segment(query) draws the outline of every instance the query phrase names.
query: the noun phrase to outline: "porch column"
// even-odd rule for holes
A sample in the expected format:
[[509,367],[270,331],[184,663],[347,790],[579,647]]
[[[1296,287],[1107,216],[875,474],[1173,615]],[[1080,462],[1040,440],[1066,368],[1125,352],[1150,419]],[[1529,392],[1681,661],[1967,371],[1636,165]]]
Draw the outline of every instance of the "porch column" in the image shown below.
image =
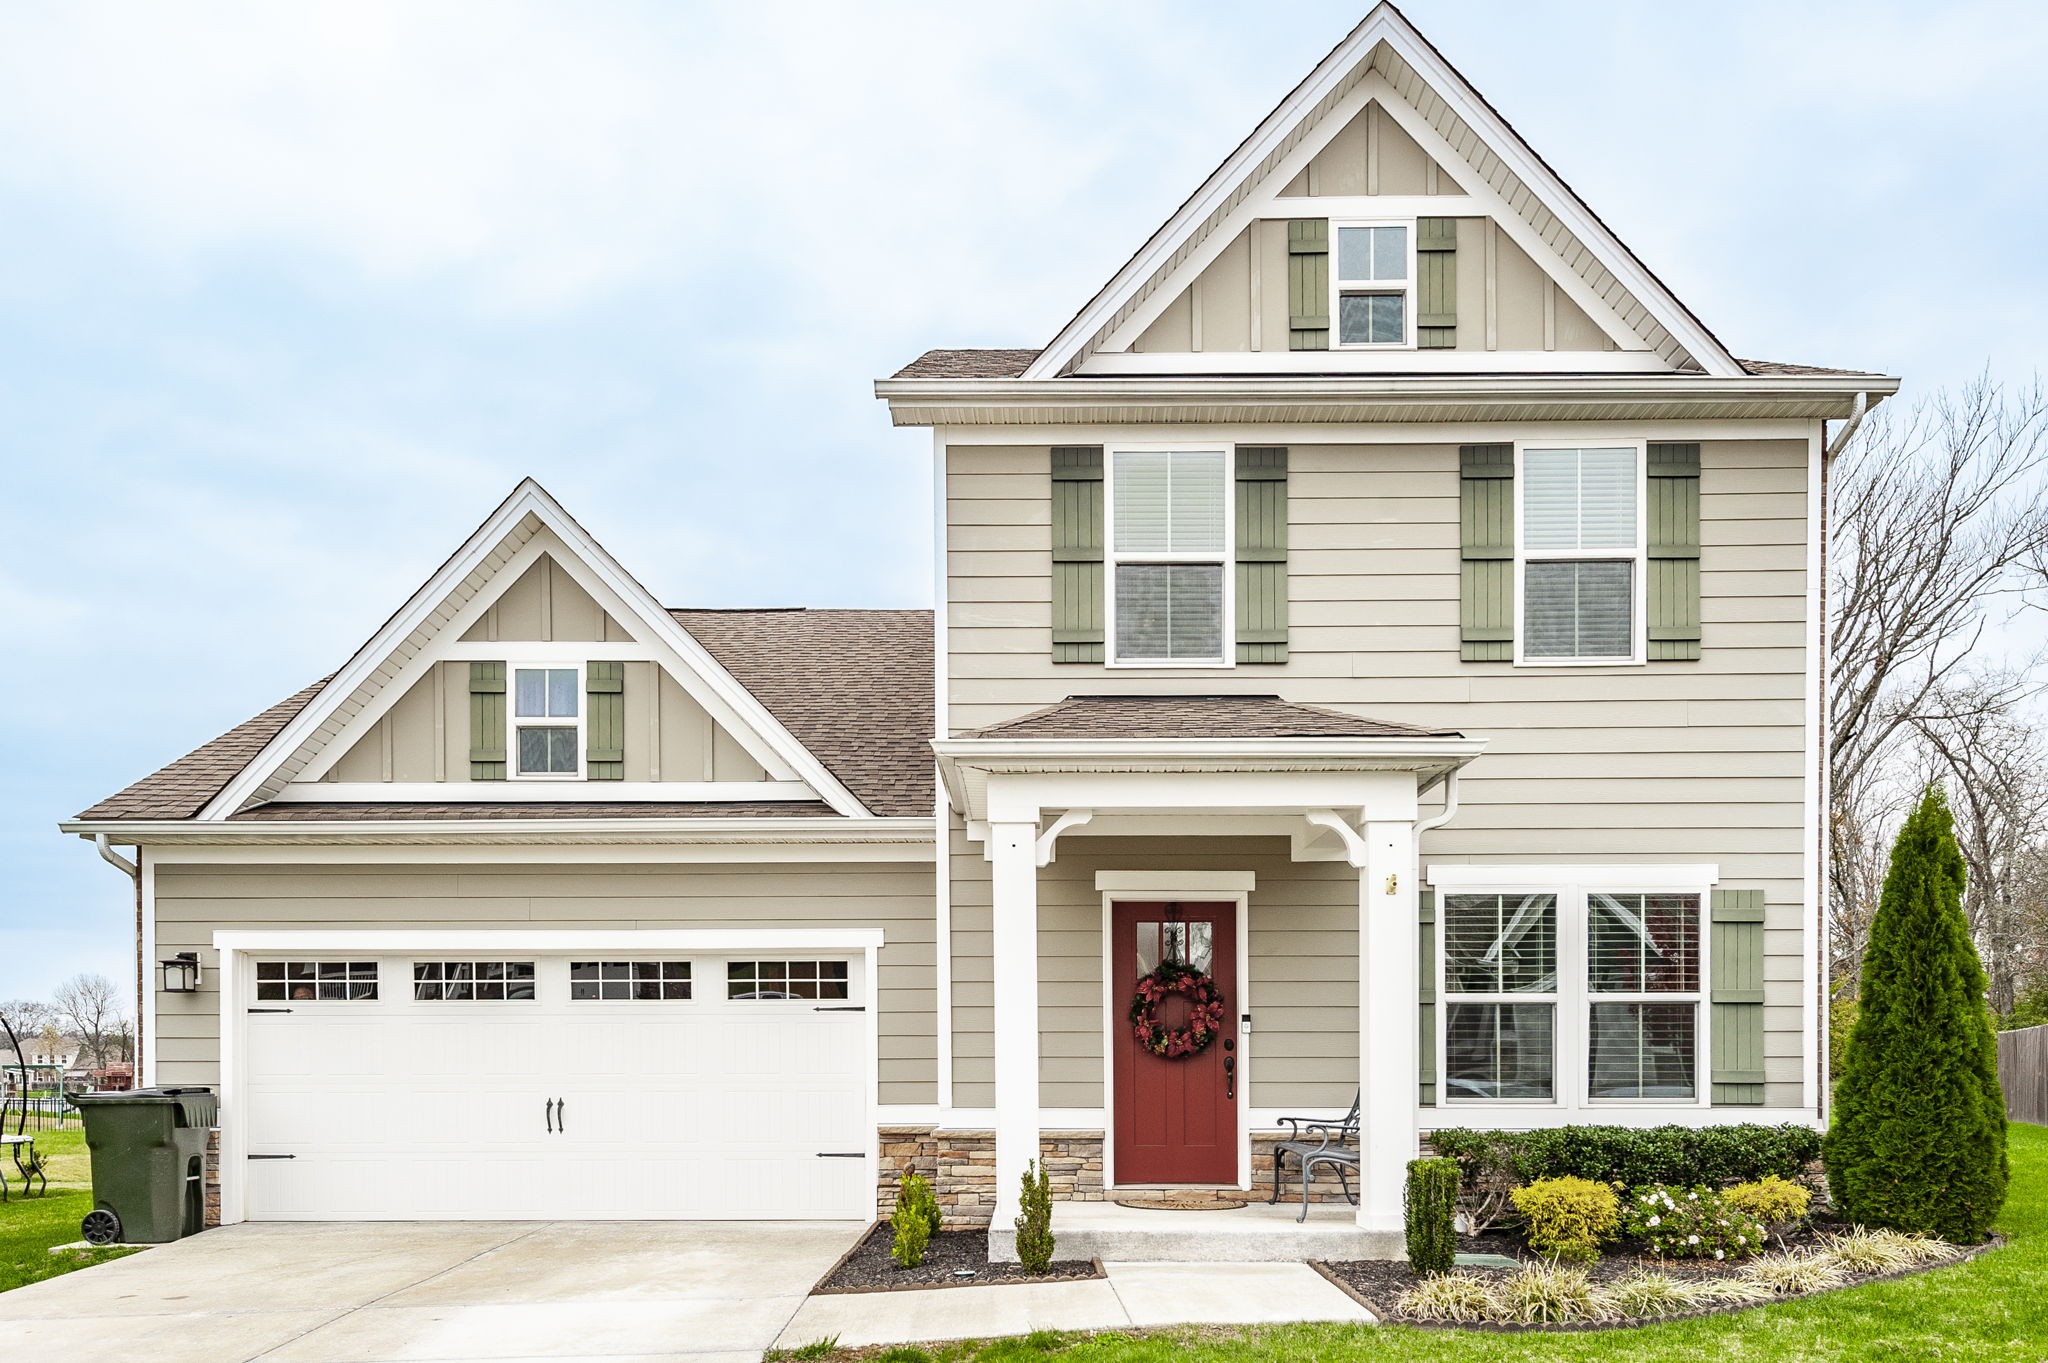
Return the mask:
[[1039,1057],[1036,822],[990,822],[987,845],[992,867],[993,932],[992,936],[995,1160],[996,1198],[992,1230],[1008,1233],[1020,1211],[1020,1179],[1029,1162],[1040,1155]]
[[1413,821],[1373,821],[1363,827],[1365,864],[1361,871],[1359,924],[1361,1152],[1360,1195],[1356,1220],[1361,1230],[1402,1231],[1406,1163],[1418,1154],[1417,1021],[1417,895]]

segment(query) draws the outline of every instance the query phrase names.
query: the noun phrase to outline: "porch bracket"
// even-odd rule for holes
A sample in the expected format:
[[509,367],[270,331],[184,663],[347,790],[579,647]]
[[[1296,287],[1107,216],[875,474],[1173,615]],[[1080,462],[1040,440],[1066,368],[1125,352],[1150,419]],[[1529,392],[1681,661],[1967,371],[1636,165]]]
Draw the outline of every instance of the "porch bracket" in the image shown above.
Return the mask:
[[1042,869],[1055,859],[1055,845],[1060,835],[1069,829],[1082,826],[1092,821],[1095,811],[1083,809],[1070,809],[1053,822],[1036,840],[1034,847],[1035,864]]
[[1315,810],[1304,813],[1306,820],[1310,826],[1329,830],[1337,834],[1344,847],[1347,861],[1352,867],[1362,869],[1366,867],[1368,858],[1368,846],[1363,836],[1347,821],[1333,811]]

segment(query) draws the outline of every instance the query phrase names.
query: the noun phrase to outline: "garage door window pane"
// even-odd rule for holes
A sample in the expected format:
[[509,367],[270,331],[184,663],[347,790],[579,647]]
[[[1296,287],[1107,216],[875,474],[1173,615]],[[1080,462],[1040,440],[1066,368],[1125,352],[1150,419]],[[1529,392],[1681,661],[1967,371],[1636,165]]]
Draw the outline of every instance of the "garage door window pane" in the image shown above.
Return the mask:
[[262,1001],[374,1001],[378,996],[378,968],[376,962],[308,962],[273,961],[257,963],[257,1000]]
[[728,998],[735,1000],[844,1000],[849,998],[848,962],[842,961],[734,961],[728,963]]
[[525,1001],[535,999],[535,964],[531,961],[466,961],[420,961],[414,964],[414,998],[419,1001]]
[[615,961],[611,962],[572,962],[570,966],[571,1000],[647,1001],[688,1000],[691,996],[691,969],[688,961]]

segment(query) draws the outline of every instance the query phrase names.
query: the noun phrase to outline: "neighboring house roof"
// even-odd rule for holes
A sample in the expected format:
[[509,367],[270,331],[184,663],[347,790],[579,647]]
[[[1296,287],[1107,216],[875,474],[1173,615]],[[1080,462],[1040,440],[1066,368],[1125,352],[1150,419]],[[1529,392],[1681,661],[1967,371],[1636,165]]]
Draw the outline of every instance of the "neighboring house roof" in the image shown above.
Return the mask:
[[1273,695],[1207,696],[1134,696],[1076,695],[1051,706],[971,733],[966,737],[1064,740],[1107,739],[1248,739],[1322,737],[1463,737],[1457,732],[1375,720],[1330,709],[1289,703]]
[[[933,710],[932,616],[929,610],[670,610],[671,614],[876,816],[928,816],[934,801],[931,755],[925,746]],[[322,689],[324,678],[83,812],[79,820],[176,820],[196,817]],[[233,818],[287,820],[585,817],[770,817],[830,812],[829,807],[807,803],[750,804],[563,803],[505,805],[262,804],[237,813]]]
[[[1021,377],[1040,351],[1018,349],[934,349],[926,352],[891,376],[896,379],[1000,379]],[[1872,371],[1831,368],[1764,360],[1738,359],[1737,363],[1751,376],[1834,376],[1883,377]]]

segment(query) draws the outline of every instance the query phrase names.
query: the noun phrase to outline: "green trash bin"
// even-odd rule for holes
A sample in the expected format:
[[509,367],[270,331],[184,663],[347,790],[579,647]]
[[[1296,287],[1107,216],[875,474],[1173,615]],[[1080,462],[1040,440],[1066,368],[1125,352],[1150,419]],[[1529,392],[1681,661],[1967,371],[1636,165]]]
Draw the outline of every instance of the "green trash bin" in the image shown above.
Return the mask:
[[218,1100],[210,1088],[145,1089],[72,1095],[71,1102],[81,1110],[86,1141],[90,1151],[95,1207],[80,1223],[83,1237],[92,1244],[167,1242],[204,1229],[204,1157],[209,1129],[218,1123]]

